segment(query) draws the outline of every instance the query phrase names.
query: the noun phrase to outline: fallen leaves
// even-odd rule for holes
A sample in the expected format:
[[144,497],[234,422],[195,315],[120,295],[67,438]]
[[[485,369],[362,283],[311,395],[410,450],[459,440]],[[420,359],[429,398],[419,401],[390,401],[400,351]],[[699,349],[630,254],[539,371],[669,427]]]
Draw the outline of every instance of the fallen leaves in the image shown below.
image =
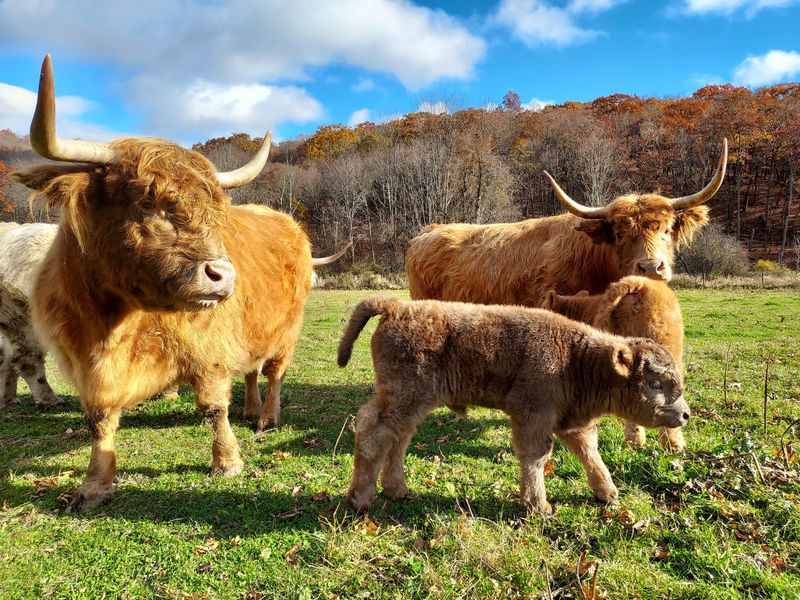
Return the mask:
[[638,534],[644,531],[649,526],[651,519],[647,518],[636,520],[633,514],[626,508],[622,508],[616,515],[612,510],[605,510],[604,515],[607,519],[618,523],[627,531]]
[[283,555],[284,558],[287,564],[291,566],[295,566],[299,563],[295,557],[296,554],[302,546],[301,542],[297,542],[287,551]]
[[195,554],[199,556],[210,554],[218,549],[220,545],[219,541],[214,538],[209,538],[199,545],[195,547]]
[[32,480],[31,483],[34,486],[35,490],[31,497],[34,499],[41,498],[45,492],[60,485],[64,481],[70,478],[74,474],[74,470],[67,470],[56,474]]

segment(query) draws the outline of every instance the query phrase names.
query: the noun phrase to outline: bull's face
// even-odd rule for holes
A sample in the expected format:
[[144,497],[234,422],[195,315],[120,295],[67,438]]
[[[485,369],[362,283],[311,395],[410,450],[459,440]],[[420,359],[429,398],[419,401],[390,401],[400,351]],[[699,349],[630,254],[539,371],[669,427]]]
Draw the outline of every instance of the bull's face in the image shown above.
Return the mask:
[[622,368],[627,367],[628,388],[631,392],[629,396],[621,401],[621,405],[618,409],[619,415],[644,427],[682,427],[687,423],[690,416],[690,409],[684,398],[684,389],[682,376],[674,358],[666,348],[646,338],[630,338],[630,355],[621,362],[631,361]]
[[242,168],[226,173],[216,172],[212,164],[199,154],[163,140],[144,138],[124,138],[109,144],[59,140],[55,133],[55,104],[51,61],[49,55],[43,64],[36,110],[31,127],[31,145],[41,155],[49,159],[91,164],[39,166],[17,174],[17,180],[46,195],[48,204],[60,207],[62,215],[62,235],[80,247],[93,284],[126,300],[135,306],[150,310],[167,310],[211,307],[233,294],[236,273],[223,244],[223,229],[230,202],[223,189],[239,186],[253,179],[266,164],[270,142],[269,133],[255,158]]
[[618,278],[630,275],[637,275],[665,281],[671,281],[676,251],[680,244],[691,239],[698,230],[708,222],[708,209],[704,205],[676,212],[671,208],[670,199],[655,195],[630,196],[619,197],[608,206],[608,214],[604,219],[586,219],[576,228],[587,235],[596,243],[606,245],[610,251],[606,253]]
[[668,282],[672,276],[672,268],[676,250],[682,243],[690,241],[696,232],[708,222],[708,209],[704,205],[717,191],[723,182],[727,161],[727,140],[723,140],[722,150],[717,168],[710,182],[700,192],[677,198],[668,198],[654,194],[620,196],[605,207],[589,207],[579,204],[569,197],[548,173],[544,173],[548,179],[558,200],[567,211],[585,220],[576,228],[590,237],[595,243],[606,245],[609,251],[604,253],[610,263],[609,267],[616,270],[616,279],[629,275],[638,275]]

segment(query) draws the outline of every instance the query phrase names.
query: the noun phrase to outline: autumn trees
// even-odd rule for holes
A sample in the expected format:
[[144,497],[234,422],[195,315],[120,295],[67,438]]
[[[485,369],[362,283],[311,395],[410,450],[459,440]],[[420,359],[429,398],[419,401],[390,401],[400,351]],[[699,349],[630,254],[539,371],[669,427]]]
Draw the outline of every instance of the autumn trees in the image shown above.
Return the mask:
[[[451,114],[412,113],[385,124],[366,123],[353,128],[337,125],[321,127],[313,136],[276,144],[270,168],[235,201],[262,202],[296,214],[326,251],[346,240],[353,241],[352,260],[367,259],[394,269],[402,268],[406,244],[425,225],[435,222],[492,222],[554,214],[562,211],[540,173],[546,168],[572,196],[586,204],[601,204],[625,191],[657,191],[666,195],[684,195],[701,187],[712,173],[722,137],[728,137],[731,148],[727,180],[711,206],[713,219],[755,255],[784,260],[798,230],[798,203],[795,198],[800,162],[800,85],[785,84],[755,91],[729,85],[708,85],[689,97],[657,99],[616,94],[585,103],[570,102],[538,111],[526,110],[515,92],[507,92],[499,109],[464,110]],[[238,163],[257,141],[241,135],[210,141],[199,148],[224,169]]]

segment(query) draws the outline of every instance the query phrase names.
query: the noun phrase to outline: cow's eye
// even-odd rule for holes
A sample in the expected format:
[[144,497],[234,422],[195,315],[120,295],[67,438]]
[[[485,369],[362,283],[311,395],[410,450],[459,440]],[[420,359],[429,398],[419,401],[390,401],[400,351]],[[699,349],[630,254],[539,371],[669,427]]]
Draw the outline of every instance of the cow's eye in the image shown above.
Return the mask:
[[615,241],[617,244],[621,244],[623,242],[624,238],[624,237],[621,233],[615,232],[614,235]]
[[659,381],[652,381],[648,383],[650,387],[655,390],[662,390],[663,388],[662,383]]
[[144,197],[140,202],[140,207],[143,211],[150,212],[156,209],[156,205],[153,199],[148,197]]

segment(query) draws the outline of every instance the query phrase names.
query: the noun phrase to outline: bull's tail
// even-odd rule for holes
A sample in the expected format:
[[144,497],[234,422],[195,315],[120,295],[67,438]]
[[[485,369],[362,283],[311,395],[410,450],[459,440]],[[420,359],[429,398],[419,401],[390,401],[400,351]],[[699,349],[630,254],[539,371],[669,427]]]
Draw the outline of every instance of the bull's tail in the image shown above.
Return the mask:
[[373,316],[385,313],[388,307],[398,301],[394,299],[383,297],[375,297],[361,301],[352,312],[351,317],[339,342],[337,362],[340,367],[346,366],[351,356],[353,345],[366,324]]
[[350,248],[351,244],[349,241],[343,248],[334,254],[329,256],[317,258],[312,258],[312,268],[316,268],[333,263],[344,255],[346,251]]

